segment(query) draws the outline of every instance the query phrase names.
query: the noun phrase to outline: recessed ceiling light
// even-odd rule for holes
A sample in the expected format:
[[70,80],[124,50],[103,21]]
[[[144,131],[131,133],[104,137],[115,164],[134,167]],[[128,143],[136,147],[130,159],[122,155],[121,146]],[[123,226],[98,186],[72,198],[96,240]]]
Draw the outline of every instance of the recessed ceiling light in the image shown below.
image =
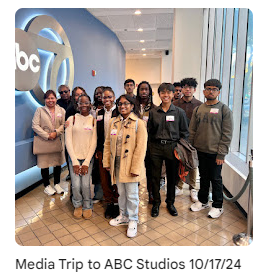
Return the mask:
[[142,32],[143,30],[144,29],[141,28],[137,29],[137,31]]
[[140,40],[140,43],[144,43],[146,41],[144,40]]
[[143,56],[146,56],[146,54],[143,54]]
[[143,48],[140,50],[144,51],[147,49]]
[[140,10],[136,10],[134,14],[136,15],[140,15],[141,13],[141,11]]

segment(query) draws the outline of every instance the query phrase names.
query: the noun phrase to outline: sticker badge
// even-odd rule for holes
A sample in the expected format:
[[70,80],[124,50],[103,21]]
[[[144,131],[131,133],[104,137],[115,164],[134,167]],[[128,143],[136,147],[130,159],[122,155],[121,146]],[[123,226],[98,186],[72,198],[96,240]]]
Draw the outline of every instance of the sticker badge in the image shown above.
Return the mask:
[[211,108],[210,111],[210,113],[217,114],[219,111],[219,109],[217,108]]
[[116,135],[117,133],[117,129],[112,129],[111,131],[111,135]]
[[174,116],[166,116],[166,121],[170,122],[173,121],[174,121]]
[[92,128],[88,127],[84,127],[84,130],[92,130]]
[[99,121],[103,120],[103,115],[98,115],[97,117],[97,121]]
[[57,117],[62,117],[62,115],[63,114],[59,113],[58,112]]

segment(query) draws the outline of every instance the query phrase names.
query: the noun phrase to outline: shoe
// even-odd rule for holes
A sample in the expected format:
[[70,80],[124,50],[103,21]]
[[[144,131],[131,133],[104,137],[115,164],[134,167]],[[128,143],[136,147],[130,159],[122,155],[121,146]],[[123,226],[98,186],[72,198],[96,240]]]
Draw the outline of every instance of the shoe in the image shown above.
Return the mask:
[[65,179],[67,182],[67,180],[71,180],[71,177],[69,173]]
[[109,203],[109,205],[108,203],[105,211],[105,218],[108,219],[112,218],[113,213],[114,205],[113,203]]
[[82,209],[82,205],[81,207],[75,208],[74,213],[73,212],[74,217],[78,219],[82,218],[83,210]]
[[58,194],[63,194],[64,193],[64,189],[59,185],[61,184],[56,184],[55,183],[54,188]]
[[204,204],[203,204],[199,201],[197,201],[197,202],[191,205],[190,210],[194,212],[199,211],[204,209],[209,208],[209,204],[208,203]]
[[128,237],[130,237],[131,238],[136,236],[137,234],[137,222],[133,220],[130,220],[128,225],[127,236]]
[[180,187],[175,186],[175,196],[178,196],[183,194],[183,189],[178,188]]
[[46,188],[45,186],[44,192],[48,195],[50,196],[55,194],[55,192],[56,192],[54,188],[52,188],[49,184]]
[[178,216],[178,213],[176,209],[173,204],[169,204],[171,205],[167,204],[167,208],[169,212],[172,216]]
[[159,214],[159,205],[153,205],[151,213],[152,218],[153,217],[157,217]]
[[129,217],[125,216],[124,216],[120,214],[119,216],[111,220],[110,220],[109,224],[112,226],[127,225],[129,222]]
[[85,209],[87,210],[83,210],[83,217],[87,220],[88,218],[89,220],[92,215],[92,209]]
[[194,203],[198,201],[197,190],[193,189],[190,190],[190,196],[193,203],[194,201]]
[[112,215],[112,217],[113,219],[120,215],[119,206],[118,204],[113,204]]
[[99,202],[100,202],[100,200],[96,198],[93,198],[92,200],[93,204],[95,204]]
[[223,214],[224,210],[223,208],[216,208],[212,207],[208,214],[208,217],[213,218],[218,218]]

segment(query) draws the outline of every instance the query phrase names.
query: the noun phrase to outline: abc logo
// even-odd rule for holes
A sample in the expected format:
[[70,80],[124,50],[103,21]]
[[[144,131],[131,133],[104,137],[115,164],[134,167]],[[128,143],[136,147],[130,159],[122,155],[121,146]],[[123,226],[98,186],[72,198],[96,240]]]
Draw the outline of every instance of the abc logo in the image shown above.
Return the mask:
[[19,29],[15,29],[15,40],[15,88],[20,91],[27,91],[33,89],[37,85],[40,75],[40,60],[36,45],[29,35],[24,31]]

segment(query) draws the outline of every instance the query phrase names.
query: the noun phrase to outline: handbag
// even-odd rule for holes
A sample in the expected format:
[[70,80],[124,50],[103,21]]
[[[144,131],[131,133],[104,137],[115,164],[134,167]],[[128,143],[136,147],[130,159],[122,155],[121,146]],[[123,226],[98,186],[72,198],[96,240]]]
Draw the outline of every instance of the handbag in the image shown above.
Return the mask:
[[59,153],[63,151],[61,138],[59,136],[57,137],[53,140],[46,140],[41,137],[37,135],[34,135],[33,144],[33,154],[35,155],[44,154]]

